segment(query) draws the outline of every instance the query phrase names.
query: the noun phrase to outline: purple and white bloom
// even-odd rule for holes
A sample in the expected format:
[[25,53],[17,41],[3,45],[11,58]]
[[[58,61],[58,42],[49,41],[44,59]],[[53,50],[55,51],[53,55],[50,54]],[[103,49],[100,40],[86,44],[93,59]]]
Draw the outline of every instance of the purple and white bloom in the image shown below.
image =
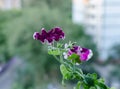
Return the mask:
[[80,55],[80,60],[83,61],[88,61],[93,55],[93,54],[92,50],[86,48],[82,48]]
[[35,32],[33,35],[33,38],[36,40],[38,40],[42,42],[43,43],[47,42],[48,43],[50,44],[55,41],[59,41],[60,39],[64,39],[65,37],[64,33],[60,27],[56,27],[47,32],[44,28],[42,28],[40,34],[39,32]]
[[91,58],[93,54],[91,50],[86,48],[83,48],[79,46],[73,46],[73,48],[71,50],[70,48],[67,54],[68,56],[72,56],[70,55],[75,54],[79,55],[80,59],[80,61],[87,61]]

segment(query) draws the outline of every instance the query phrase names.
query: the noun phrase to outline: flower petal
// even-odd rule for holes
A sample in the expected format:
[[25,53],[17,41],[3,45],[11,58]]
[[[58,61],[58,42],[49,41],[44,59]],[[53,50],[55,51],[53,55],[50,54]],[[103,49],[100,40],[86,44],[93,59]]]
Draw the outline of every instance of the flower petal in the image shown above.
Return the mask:
[[91,50],[86,48],[82,48],[80,56],[80,60],[83,61],[88,61],[92,56],[92,51]]
[[64,33],[60,27],[56,27],[47,32],[44,28],[42,28],[40,33],[36,32],[33,34],[33,38],[37,40],[40,40],[43,44],[45,42],[52,43],[54,41],[58,41],[62,38],[63,40],[64,36]]
[[38,40],[40,40],[40,33],[38,32],[34,32],[33,37],[33,39]]
[[73,46],[73,48],[69,49],[68,52],[68,56],[72,56],[70,55],[75,54],[79,55],[81,61],[85,61],[89,60],[92,56],[93,55],[91,50],[86,48],[82,48],[79,46]]

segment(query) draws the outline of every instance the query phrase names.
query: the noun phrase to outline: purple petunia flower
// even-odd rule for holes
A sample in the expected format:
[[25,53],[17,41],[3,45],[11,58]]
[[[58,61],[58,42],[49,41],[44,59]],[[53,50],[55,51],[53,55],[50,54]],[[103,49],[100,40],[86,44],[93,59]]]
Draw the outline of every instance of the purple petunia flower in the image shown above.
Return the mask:
[[68,50],[68,51],[67,55],[70,56],[73,54],[76,54],[80,56],[80,60],[82,61],[86,61],[90,59],[91,58],[93,54],[91,50],[86,48],[82,48],[79,46],[73,46],[73,48]]
[[60,39],[64,39],[65,37],[64,33],[60,27],[56,27],[47,32],[43,27],[40,33],[39,32],[35,32],[33,35],[33,38],[37,40],[39,40],[43,43],[47,42],[46,41],[50,44],[54,41],[59,41]]
[[92,56],[93,55],[92,50],[86,48],[82,48],[80,55],[80,57],[81,61],[85,61],[89,60]]
[[56,41],[59,41],[60,37],[62,39],[66,38],[65,37],[64,33],[60,27],[56,27],[52,29],[54,37],[55,42]]

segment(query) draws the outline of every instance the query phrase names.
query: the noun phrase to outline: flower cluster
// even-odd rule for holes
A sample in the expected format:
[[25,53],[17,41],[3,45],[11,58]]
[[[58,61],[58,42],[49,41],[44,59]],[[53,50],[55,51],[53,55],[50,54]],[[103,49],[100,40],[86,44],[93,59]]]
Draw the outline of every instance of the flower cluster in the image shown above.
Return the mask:
[[65,37],[64,33],[60,27],[56,27],[47,32],[44,28],[42,28],[40,34],[39,32],[35,32],[33,35],[33,38],[36,40],[38,40],[42,42],[43,43],[47,42],[48,43],[50,44],[54,42],[55,41],[59,41],[60,39],[64,39]]
[[[40,34],[39,32],[35,32],[33,35],[33,38],[36,40],[38,40],[42,42],[43,43],[47,42],[48,43],[50,44],[55,41],[59,41],[60,39],[64,39],[65,38],[65,34],[64,33],[60,27],[56,27],[47,32],[44,28],[42,28]],[[69,59],[67,58],[73,54],[75,54],[79,56],[79,60],[81,61],[85,61],[89,60],[92,56],[93,55],[91,50],[86,48],[83,48],[79,46],[75,46],[71,44],[73,43],[68,43],[70,44],[65,44],[65,48],[67,52],[64,52],[63,54],[65,59]],[[71,45],[71,48],[68,47]]]
[[92,56],[93,54],[91,50],[86,48],[83,48],[79,46],[73,46],[73,48],[69,49],[67,55],[70,56],[73,54],[75,54],[79,55],[80,61],[85,61],[89,60]]
[[[65,38],[65,34],[64,33],[60,27],[56,27],[47,32],[43,27],[41,31],[42,32],[36,32],[33,34],[33,38],[36,40],[38,40],[42,42],[42,43],[46,43],[46,42],[51,45],[48,45],[48,54],[53,55],[56,59],[57,61],[61,63],[60,68],[61,73],[63,78],[62,81],[63,86],[64,84],[64,80],[69,80],[73,79],[78,80],[76,86],[75,85],[74,89],[82,89],[80,88],[85,89],[112,89],[114,88],[109,88],[109,87],[105,85],[104,80],[102,78],[98,79],[97,75],[95,73],[91,74],[84,74],[80,68],[81,67],[77,67],[76,64],[79,64],[84,61],[88,61],[92,56],[93,54],[91,50],[89,49],[78,46],[75,45],[75,41],[74,43],[70,42],[67,45],[66,43],[64,48],[63,45],[63,44],[55,42],[53,45],[54,40],[55,41],[60,41],[58,40],[63,39]],[[67,60],[64,60],[65,58]],[[64,56],[64,59],[63,58]]]

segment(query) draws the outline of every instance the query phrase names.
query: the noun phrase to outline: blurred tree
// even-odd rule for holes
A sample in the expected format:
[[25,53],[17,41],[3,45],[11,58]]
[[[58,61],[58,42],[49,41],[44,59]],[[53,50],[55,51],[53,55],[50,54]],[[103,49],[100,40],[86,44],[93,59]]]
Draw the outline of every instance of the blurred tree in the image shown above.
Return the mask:
[[44,7],[45,4],[47,4],[47,5],[50,10],[55,9],[56,9],[63,14],[65,14],[63,15],[67,17],[65,18],[71,18],[72,16],[71,12],[72,8],[72,1],[70,0],[22,0],[23,2],[23,7],[26,8],[36,7],[40,8]]
[[20,15],[19,11],[11,11],[3,12],[5,11],[0,11],[0,60],[1,62],[6,61],[9,59],[10,59],[10,55],[9,55],[7,47],[6,40],[7,39],[3,31],[4,31],[4,27],[6,26],[6,23],[14,18],[19,16]]

